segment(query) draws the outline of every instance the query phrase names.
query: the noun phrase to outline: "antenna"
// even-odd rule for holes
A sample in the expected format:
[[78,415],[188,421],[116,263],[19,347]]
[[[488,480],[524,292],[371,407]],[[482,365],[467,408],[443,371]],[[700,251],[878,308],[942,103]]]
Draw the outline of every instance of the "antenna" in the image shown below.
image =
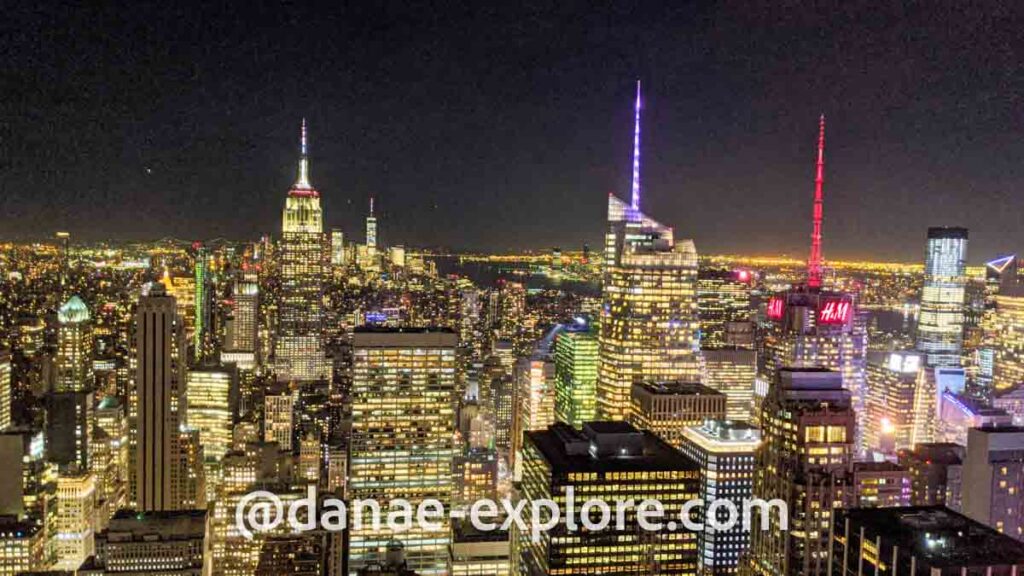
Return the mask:
[[823,211],[824,156],[825,128],[825,115],[821,114],[819,125],[818,150],[816,169],[815,188],[812,222],[811,249],[808,261],[807,280],[808,287],[820,288],[822,283],[822,258],[821,245],[822,235],[821,231]]

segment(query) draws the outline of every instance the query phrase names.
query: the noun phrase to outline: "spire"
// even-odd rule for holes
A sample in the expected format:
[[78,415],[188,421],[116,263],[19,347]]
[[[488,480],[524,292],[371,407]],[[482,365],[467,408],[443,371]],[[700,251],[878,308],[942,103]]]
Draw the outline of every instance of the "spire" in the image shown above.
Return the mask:
[[631,190],[631,211],[638,214],[640,207],[640,120],[641,96],[641,88],[640,81],[638,78],[636,88],[635,113],[634,140],[633,151],[632,181]]
[[306,189],[310,189],[309,176],[309,164],[307,152],[307,130],[305,117],[303,117],[301,127],[301,153],[298,178],[295,184],[295,188]]
[[814,202],[813,207],[813,225],[811,239],[811,249],[808,261],[808,275],[807,282],[809,287],[820,288],[822,281],[822,264],[821,241],[822,237],[821,230],[823,210],[824,157],[825,119],[825,115],[821,114],[819,124],[818,151],[816,169]]
[[369,216],[373,218],[374,212],[374,198],[375,197],[371,196],[369,202]]

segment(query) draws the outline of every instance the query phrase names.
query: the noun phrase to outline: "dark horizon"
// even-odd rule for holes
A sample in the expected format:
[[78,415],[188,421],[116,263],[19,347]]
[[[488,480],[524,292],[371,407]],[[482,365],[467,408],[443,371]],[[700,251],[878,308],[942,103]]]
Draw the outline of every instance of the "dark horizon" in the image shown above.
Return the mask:
[[906,7],[844,2],[828,9],[741,2],[661,7],[623,3],[599,10],[571,3],[509,7],[294,6],[277,8],[142,5],[71,10],[50,4],[9,7],[3,43],[7,64],[0,116],[10,119],[0,138],[0,239],[46,239],[66,229],[74,240],[253,238],[278,231],[285,193],[296,175],[300,118],[309,118],[312,183],[322,192],[326,226],[361,242],[368,197],[376,196],[382,243],[488,250],[600,247],[608,192],[628,197],[632,140],[632,94],[637,77],[644,82],[642,182],[644,211],[695,240],[698,252],[807,255],[818,114],[827,114],[824,257],[920,262],[928,226],[964,226],[971,230],[969,257],[973,263],[1024,247],[1024,220],[1011,207],[1024,180],[1024,152],[1018,112],[1024,79],[1017,53],[1020,7],[992,1],[970,8],[948,2]]

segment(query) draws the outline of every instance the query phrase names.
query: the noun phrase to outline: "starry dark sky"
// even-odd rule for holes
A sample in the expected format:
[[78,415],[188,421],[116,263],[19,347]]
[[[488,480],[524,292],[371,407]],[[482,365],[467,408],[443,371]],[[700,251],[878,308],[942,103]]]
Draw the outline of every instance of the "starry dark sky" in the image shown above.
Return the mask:
[[309,118],[313,182],[322,192],[327,224],[362,240],[361,222],[369,196],[377,196],[383,242],[481,249],[576,247],[600,244],[607,193],[628,194],[634,81],[644,82],[643,167],[644,209],[696,241],[699,251],[806,254],[818,114],[827,113],[825,256],[920,260],[928,225],[961,225],[971,228],[971,261],[1024,247],[1023,8],[1016,2],[670,2],[598,3],[566,1],[411,3],[368,1],[322,3],[130,2],[83,8],[40,2],[5,3],[0,36],[0,239],[42,238],[65,228],[77,239],[250,238],[279,229],[284,194],[295,177],[299,118]]

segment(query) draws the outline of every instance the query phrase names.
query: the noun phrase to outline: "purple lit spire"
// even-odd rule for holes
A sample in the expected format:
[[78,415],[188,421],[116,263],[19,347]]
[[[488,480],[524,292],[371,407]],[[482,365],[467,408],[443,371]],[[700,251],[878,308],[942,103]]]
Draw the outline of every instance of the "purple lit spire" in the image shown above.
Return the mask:
[[640,115],[641,101],[640,80],[637,80],[637,88],[635,106],[635,117],[634,140],[632,176],[631,197],[631,211],[638,214],[640,207]]

